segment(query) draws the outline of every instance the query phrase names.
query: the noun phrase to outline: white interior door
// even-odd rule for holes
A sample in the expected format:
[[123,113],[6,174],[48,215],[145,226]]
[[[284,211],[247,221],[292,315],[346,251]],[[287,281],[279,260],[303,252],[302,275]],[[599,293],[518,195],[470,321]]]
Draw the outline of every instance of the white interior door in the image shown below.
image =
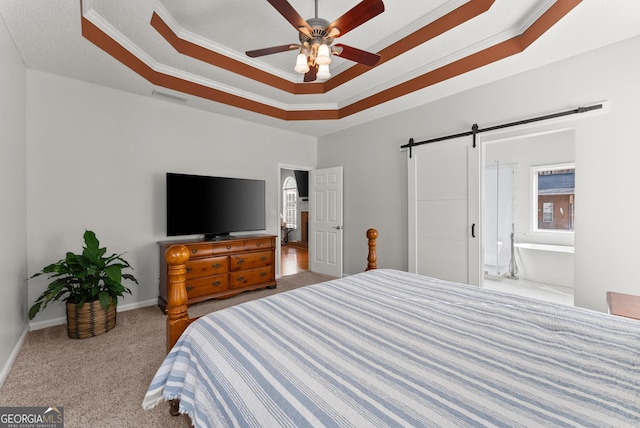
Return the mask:
[[408,221],[409,263],[409,271],[451,281],[479,285],[480,281],[480,192],[480,149],[472,147],[472,140],[469,136],[415,147],[412,150],[412,157],[408,158],[408,189],[409,217]]
[[339,277],[343,275],[343,170],[341,166],[332,168],[312,170],[310,175],[309,246],[309,267],[311,271]]

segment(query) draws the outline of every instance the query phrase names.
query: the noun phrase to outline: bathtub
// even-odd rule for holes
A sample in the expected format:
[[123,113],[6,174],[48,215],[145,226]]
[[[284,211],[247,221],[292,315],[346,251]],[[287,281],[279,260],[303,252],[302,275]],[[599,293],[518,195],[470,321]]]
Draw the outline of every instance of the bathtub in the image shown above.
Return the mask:
[[515,243],[516,251],[516,260],[521,278],[531,281],[565,287],[574,288],[574,246],[568,246],[531,243]]

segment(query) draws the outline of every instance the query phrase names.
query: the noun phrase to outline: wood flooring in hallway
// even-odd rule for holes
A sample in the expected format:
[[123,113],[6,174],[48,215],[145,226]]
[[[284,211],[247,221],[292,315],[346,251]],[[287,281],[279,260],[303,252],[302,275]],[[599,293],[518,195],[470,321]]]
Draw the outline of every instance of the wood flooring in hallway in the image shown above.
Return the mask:
[[281,248],[281,267],[280,272],[281,276],[291,275],[299,272],[308,270],[308,249],[297,246],[289,245],[283,245]]

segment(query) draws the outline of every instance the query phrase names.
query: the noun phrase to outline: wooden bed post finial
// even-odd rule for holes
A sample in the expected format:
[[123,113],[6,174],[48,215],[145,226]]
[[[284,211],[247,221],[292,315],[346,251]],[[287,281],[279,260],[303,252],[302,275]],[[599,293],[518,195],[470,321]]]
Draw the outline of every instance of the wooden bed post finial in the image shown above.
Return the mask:
[[368,261],[367,267],[365,271],[377,269],[376,241],[378,237],[378,232],[375,228],[371,228],[367,230],[366,235],[368,239],[368,244],[369,250],[367,259]]
[[166,339],[167,353],[169,352],[189,323],[188,308],[187,304],[188,298],[186,288],[186,264],[189,258],[189,250],[184,245],[173,245],[165,251],[165,258],[168,264],[167,305],[166,310],[167,318]]

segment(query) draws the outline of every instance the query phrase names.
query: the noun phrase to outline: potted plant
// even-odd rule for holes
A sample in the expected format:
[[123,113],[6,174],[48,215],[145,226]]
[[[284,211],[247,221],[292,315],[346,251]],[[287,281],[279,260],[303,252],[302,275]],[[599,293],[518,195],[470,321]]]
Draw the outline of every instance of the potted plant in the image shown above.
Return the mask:
[[49,302],[59,300],[66,302],[68,335],[72,338],[83,338],[95,336],[106,332],[115,326],[117,301],[125,293],[131,294],[131,290],[122,284],[125,279],[138,283],[137,279],[130,273],[122,273],[126,269],[133,269],[122,257],[122,253],[105,256],[107,249],[99,247],[99,242],[94,232],[87,230],[84,234],[85,245],[82,254],[67,253],[65,258],[47,266],[30,278],[50,273],[48,287],[38,298],[29,311],[29,318],[33,319],[40,310],[44,310]]

